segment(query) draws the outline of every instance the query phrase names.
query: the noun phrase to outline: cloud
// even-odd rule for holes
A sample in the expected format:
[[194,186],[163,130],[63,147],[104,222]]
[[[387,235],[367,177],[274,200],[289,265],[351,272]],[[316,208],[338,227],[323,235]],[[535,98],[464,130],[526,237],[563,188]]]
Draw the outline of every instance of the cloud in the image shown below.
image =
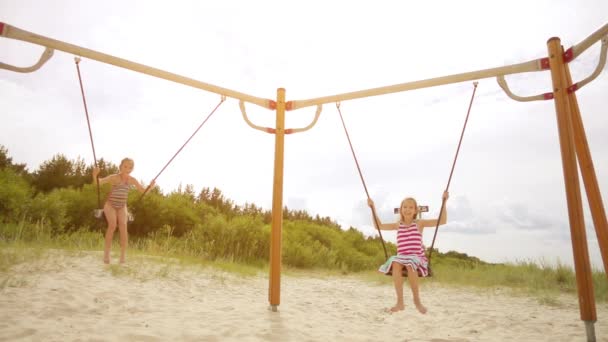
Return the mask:
[[499,208],[497,219],[504,223],[504,224],[518,229],[529,230],[550,230],[554,228],[554,222],[551,222],[548,218],[536,213],[530,211],[527,205],[520,203],[508,203]]
[[[0,2],[1,21],[40,34],[240,92],[274,100],[278,87],[286,87],[288,100],[298,100],[420,80],[518,63],[546,56],[546,39],[559,35],[565,48],[579,42],[605,23],[608,1],[586,0],[577,5],[577,16],[572,16],[572,2],[544,0],[533,4],[520,0],[499,5],[500,17],[494,3],[470,0],[445,4],[439,12],[433,3],[389,1],[378,7],[352,1],[346,12],[340,4],[316,1],[286,6],[279,1],[214,3],[181,0],[169,6],[162,3],[105,1],[87,4],[66,0],[46,6],[32,0],[8,1]],[[554,102],[519,103],[507,98],[493,78],[481,79],[450,186],[449,223],[441,233],[450,237],[445,246],[496,260],[515,256],[503,242],[536,239],[522,245],[524,255],[558,253],[543,245],[546,241],[559,250],[570,242]],[[471,81],[343,102],[341,108],[369,191],[383,220],[395,220],[392,210],[407,195],[432,208],[427,217],[436,215],[447,182],[472,91]],[[126,155],[136,158],[138,179],[151,180],[219,100],[218,95],[86,59],[81,62],[98,155],[116,163]],[[33,169],[56,153],[92,159],[73,56],[56,50],[55,56],[38,72],[22,75],[0,70],[0,144],[7,146],[13,159]],[[269,209],[272,201],[275,137],[252,129],[242,120],[237,101],[229,98],[156,182],[167,192],[181,184],[192,184],[194,188],[217,187],[237,203],[249,202]],[[285,137],[284,196],[286,205],[334,218],[345,227],[354,226],[375,235],[363,188],[334,104],[325,104],[319,121],[311,130]],[[608,189],[608,121],[604,111],[608,76],[606,72],[577,93],[601,191]],[[30,44],[0,38],[0,62],[31,66],[43,48]],[[516,94],[530,95],[552,91],[548,71],[507,76],[508,83]],[[585,78],[596,66],[599,49],[594,47],[570,64],[574,80]],[[273,127],[276,121],[275,112],[248,104],[248,115],[257,125]],[[307,126],[314,114],[314,108],[286,112],[287,127]],[[461,12],[462,7],[477,8],[472,12]]]

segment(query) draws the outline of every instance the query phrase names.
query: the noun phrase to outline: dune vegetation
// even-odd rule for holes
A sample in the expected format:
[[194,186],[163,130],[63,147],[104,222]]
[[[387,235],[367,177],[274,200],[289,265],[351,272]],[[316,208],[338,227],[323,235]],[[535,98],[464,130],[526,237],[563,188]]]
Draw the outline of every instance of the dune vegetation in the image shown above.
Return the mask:
[[[175,258],[185,263],[211,264],[237,271],[259,270],[264,273],[269,264],[271,213],[251,203],[237,204],[223,195],[220,189],[202,189],[198,194],[188,185],[165,194],[158,188],[153,189],[143,198],[136,192],[129,197],[129,207],[136,219],[129,226],[129,255],[143,255]],[[8,272],[14,265],[41,257],[46,250],[57,249],[69,251],[102,251],[105,222],[92,216],[92,211],[110,189],[102,188],[99,194],[96,187],[90,184],[92,170],[81,160],[69,160],[60,154],[45,162],[35,172],[29,172],[24,164],[13,164],[6,149],[0,145],[0,289],[9,282]],[[366,236],[355,227],[343,228],[329,217],[312,216],[308,212],[284,208],[282,261],[286,272],[327,273],[337,275],[356,275],[371,281],[391,283],[390,277],[383,276],[374,271],[386,259],[379,238]],[[576,295],[576,281],[573,269],[564,265],[551,265],[532,261],[504,264],[491,264],[469,255],[455,251],[442,252],[434,249],[432,258],[434,275],[425,282],[459,286],[472,286],[482,288],[507,288],[538,296],[543,301],[550,304],[555,296],[563,294]],[[605,272],[594,270],[593,275],[595,295],[598,301],[608,302],[608,283]],[[116,172],[116,165],[100,160],[102,175]],[[389,254],[395,253],[397,247],[389,241],[386,245]]]

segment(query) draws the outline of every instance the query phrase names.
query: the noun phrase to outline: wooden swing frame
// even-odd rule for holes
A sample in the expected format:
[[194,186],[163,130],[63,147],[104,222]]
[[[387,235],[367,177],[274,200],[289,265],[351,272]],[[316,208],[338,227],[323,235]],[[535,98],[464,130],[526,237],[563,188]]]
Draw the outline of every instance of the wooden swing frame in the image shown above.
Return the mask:
[[[608,270],[608,224],[575,92],[593,80],[603,69],[605,62],[605,52],[608,40],[608,23],[577,44],[565,51],[559,38],[553,37],[547,41],[548,56],[517,64],[357,91],[310,99],[286,101],[286,90],[278,87],[275,100],[261,98],[224,88],[71,44],[26,31],[0,21],[0,36],[40,45],[46,48],[38,62],[30,67],[18,67],[0,62],[0,68],[16,72],[31,72],[40,68],[53,54],[53,50],[58,50],[207,91],[240,100],[244,119],[252,128],[275,135],[275,148],[269,286],[269,300],[271,309],[276,312],[280,303],[280,287],[283,190],[284,144],[285,135],[305,131],[313,127],[318,115],[311,124],[303,128],[285,129],[285,112],[317,105],[319,113],[323,104],[337,102],[487,78],[496,77],[508,96],[517,101],[554,100],[556,111],[569,221],[572,242],[581,320],[585,322],[588,340],[595,340],[594,323],[597,319],[590,263],[583,214],[578,168],[581,172],[603,261],[604,269]],[[534,96],[516,96],[509,91],[503,76],[514,74],[547,70],[551,71],[552,91]],[[573,83],[568,64],[601,39],[602,43],[602,57],[594,73],[581,82]],[[255,126],[248,120],[244,109],[244,101],[276,111],[275,128]]]

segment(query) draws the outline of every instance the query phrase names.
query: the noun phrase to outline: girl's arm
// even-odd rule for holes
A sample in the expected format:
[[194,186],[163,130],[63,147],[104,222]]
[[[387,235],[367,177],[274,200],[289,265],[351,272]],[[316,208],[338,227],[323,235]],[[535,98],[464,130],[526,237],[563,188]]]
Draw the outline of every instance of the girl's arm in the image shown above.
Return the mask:
[[[444,204],[440,219],[439,224],[437,224],[438,219],[426,219],[422,220],[422,219],[417,221],[417,224],[419,228],[430,227],[436,227],[439,225],[444,225],[447,221],[447,204]],[[443,198],[443,202],[447,202],[447,200],[449,197],[449,193],[445,190],[442,197]]]
[[376,229],[383,230],[397,230],[399,226],[398,222],[392,223],[382,223],[380,219],[376,214],[376,211],[374,203],[369,197],[368,199],[368,204],[372,210],[372,217],[373,223],[376,228]]

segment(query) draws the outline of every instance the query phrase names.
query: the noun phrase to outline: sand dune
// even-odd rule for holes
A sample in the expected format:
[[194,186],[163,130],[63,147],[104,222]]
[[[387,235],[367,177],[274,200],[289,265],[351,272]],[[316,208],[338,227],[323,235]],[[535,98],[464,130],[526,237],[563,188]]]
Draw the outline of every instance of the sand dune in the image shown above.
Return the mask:
[[[539,304],[537,299],[506,294],[499,290],[477,290],[425,284],[422,289],[422,298],[429,311],[427,315],[420,315],[410,303],[404,312],[389,315],[383,309],[393,304],[394,296],[391,284],[376,285],[351,277],[314,278],[283,276],[279,312],[268,311],[268,281],[265,276],[240,276],[209,268],[180,266],[153,262],[146,258],[131,257],[125,266],[101,264],[101,254],[54,252],[50,257],[16,266],[0,291],[0,341],[281,341],[576,341],[586,340],[584,325],[580,320],[576,298],[572,296],[559,296],[558,303],[550,306]],[[598,321],[595,325],[598,341],[608,341],[608,305],[598,302]],[[406,298],[410,298],[409,288],[405,287]]]

